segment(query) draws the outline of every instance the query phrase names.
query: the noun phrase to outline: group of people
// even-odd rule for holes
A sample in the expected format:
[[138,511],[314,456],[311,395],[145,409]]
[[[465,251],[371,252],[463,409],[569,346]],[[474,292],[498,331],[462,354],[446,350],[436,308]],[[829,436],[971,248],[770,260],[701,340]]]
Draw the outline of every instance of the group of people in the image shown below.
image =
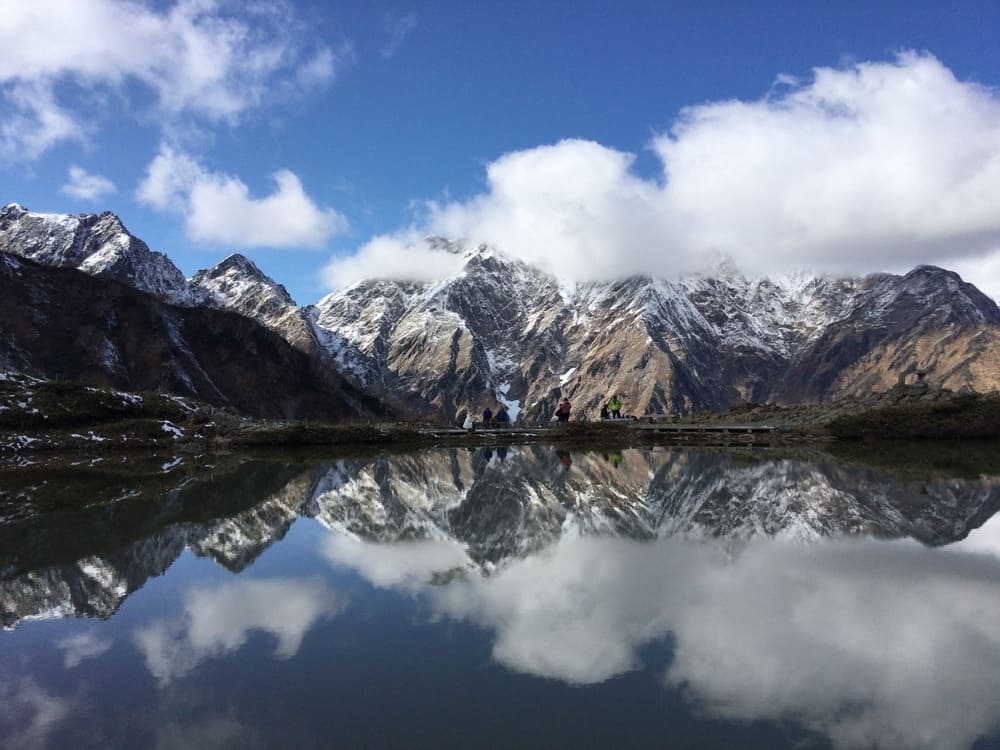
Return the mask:
[[600,416],[601,420],[612,419],[620,419],[622,415],[621,414],[622,403],[619,396],[615,395],[601,407]]
[[488,406],[483,412],[482,417],[482,422],[484,427],[489,428],[510,426],[511,420],[506,404],[500,404],[495,414]]
[[[615,395],[601,406],[600,417],[602,420],[622,418],[621,410],[622,406],[621,396]],[[561,423],[569,422],[572,406],[568,398],[564,398],[558,407],[555,413],[556,420]]]
[[[506,404],[500,404],[495,412],[488,406],[482,413],[481,427],[488,428],[505,427],[510,425],[512,421]],[[602,420],[622,418],[622,402],[619,395],[615,395],[601,406],[600,416]],[[555,412],[555,417],[559,423],[565,423],[569,421],[572,409],[572,405],[568,398],[563,398]],[[470,414],[464,425],[465,429],[472,429],[475,425]]]

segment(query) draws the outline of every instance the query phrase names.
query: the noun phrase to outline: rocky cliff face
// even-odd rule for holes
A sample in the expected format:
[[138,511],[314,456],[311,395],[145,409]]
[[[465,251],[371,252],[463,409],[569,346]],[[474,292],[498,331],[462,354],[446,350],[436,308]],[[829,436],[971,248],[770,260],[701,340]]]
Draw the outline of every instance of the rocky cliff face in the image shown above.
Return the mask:
[[453,420],[499,400],[512,403],[524,420],[549,420],[560,398],[569,396],[578,411],[595,417],[601,403],[615,393],[623,394],[627,414],[685,413],[725,408],[740,400],[794,404],[885,390],[918,370],[931,386],[989,391],[1000,386],[1000,312],[994,302],[949,271],[923,266],[903,276],[880,274],[858,279],[793,277],[777,280],[747,278],[732,270],[674,281],[645,278],[564,286],[556,279],[484,246],[467,251],[461,271],[436,284],[397,284],[387,281],[364,282],[326,297],[317,306],[315,322],[343,364],[365,382],[392,389],[401,383],[411,387],[441,415]]

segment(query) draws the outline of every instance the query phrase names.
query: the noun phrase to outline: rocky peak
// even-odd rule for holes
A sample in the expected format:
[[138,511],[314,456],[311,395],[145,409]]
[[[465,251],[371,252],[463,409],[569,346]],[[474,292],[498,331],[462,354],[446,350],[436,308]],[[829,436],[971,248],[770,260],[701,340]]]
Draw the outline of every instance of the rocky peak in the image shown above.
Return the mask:
[[240,314],[255,321],[279,334],[295,347],[310,354],[323,348],[318,346],[312,320],[314,313],[311,308],[302,309],[297,306],[285,287],[262,272],[251,260],[240,254],[234,253],[212,268],[199,271],[189,281],[191,288],[202,297],[206,305]]
[[268,278],[263,273],[250,259],[239,253],[233,253],[222,261],[211,268],[200,271],[199,274],[205,274],[212,278],[217,277],[231,271],[263,280]]
[[265,274],[249,259],[238,253],[234,253],[212,268],[199,271],[189,280],[192,286],[204,290],[222,306],[229,308],[238,308],[244,303],[254,300],[280,306],[295,306],[295,302],[284,287]]
[[0,229],[5,229],[4,222],[14,221],[27,212],[27,211],[24,207],[17,203],[12,202],[4,206],[0,211]]
[[68,215],[30,212],[18,204],[7,204],[0,215],[0,247],[3,251],[51,266],[75,268],[91,275],[120,281],[173,304],[189,306],[197,303],[179,269],[162,253],[151,251],[146,244],[129,232],[119,218],[113,213]]

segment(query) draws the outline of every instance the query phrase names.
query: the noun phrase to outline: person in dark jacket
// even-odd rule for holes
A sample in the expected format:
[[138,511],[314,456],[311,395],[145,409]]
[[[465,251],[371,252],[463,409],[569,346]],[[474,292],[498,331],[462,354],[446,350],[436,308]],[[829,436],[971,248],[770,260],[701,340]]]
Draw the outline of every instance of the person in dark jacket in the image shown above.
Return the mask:
[[497,426],[506,427],[510,425],[511,421],[506,405],[500,405],[494,419]]
[[494,422],[494,418],[492,410],[488,406],[483,412],[482,416],[483,426],[486,428],[492,427]]

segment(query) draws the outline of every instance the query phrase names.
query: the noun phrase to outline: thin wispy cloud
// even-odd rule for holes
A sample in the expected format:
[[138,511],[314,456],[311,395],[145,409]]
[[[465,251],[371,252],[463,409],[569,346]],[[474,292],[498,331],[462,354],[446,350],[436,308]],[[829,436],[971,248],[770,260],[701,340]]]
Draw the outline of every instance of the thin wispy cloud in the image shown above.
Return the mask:
[[112,181],[103,176],[89,173],[81,167],[75,165],[69,167],[67,182],[60,187],[60,192],[83,201],[94,202],[106,196],[116,193],[116,187]]
[[425,269],[435,269],[419,239],[429,234],[494,244],[511,254],[565,276],[601,279],[642,273],[670,276],[701,269],[725,256],[749,272],[775,272],[794,267],[845,273],[907,268],[922,262],[956,263],[1000,251],[1000,213],[995,208],[1000,189],[1000,96],[996,91],[958,79],[934,56],[909,52],[890,62],[859,63],[843,68],[818,68],[806,82],[783,77],[760,100],[713,102],[685,109],[669,131],[655,136],[650,147],[663,168],[657,179],[640,178],[633,169],[634,156],[592,141],[570,140],[506,154],[487,166],[487,190],[465,201],[427,202],[421,221],[396,233],[376,237],[351,257],[334,259],[324,270],[325,281],[335,288],[364,276],[426,277]]
[[385,15],[384,22],[385,29],[388,35],[388,40],[381,51],[381,56],[385,59],[389,59],[394,56],[408,36],[413,32],[417,25],[417,15],[413,12],[402,14],[389,12]]
[[87,134],[87,124],[81,118],[59,104],[53,90],[53,84],[48,81],[22,81],[16,80],[0,87],[0,162],[34,161],[57,143],[69,141],[85,142]]
[[319,248],[335,233],[346,231],[348,223],[344,216],[332,208],[322,207],[307,195],[299,177],[287,168],[273,173],[275,188],[268,196],[252,197],[249,187],[238,177],[208,170],[189,154],[164,144],[149,166],[136,192],[138,201],[160,211],[175,213],[183,218],[187,234],[195,241],[243,247],[302,248]]
[[92,102],[97,92],[114,92],[109,101],[141,102],[152,98],[156,120],[168,123],[187,116],[207,122],[234,124],[276,92],[286,92],[288,80],[309,88],[330,82],[338,72],[338,53],[322,43],[314,43],[292,5],[284,1],[246,4],[206,0],[180,0],[167,6],[152,7],[124,0],[35,0],[29,3],[13,3],[0,14],[0,103],[4,124],[0,129],[0,157],[32,161],[59,142],[82,138],[98,117],[79,101]]

